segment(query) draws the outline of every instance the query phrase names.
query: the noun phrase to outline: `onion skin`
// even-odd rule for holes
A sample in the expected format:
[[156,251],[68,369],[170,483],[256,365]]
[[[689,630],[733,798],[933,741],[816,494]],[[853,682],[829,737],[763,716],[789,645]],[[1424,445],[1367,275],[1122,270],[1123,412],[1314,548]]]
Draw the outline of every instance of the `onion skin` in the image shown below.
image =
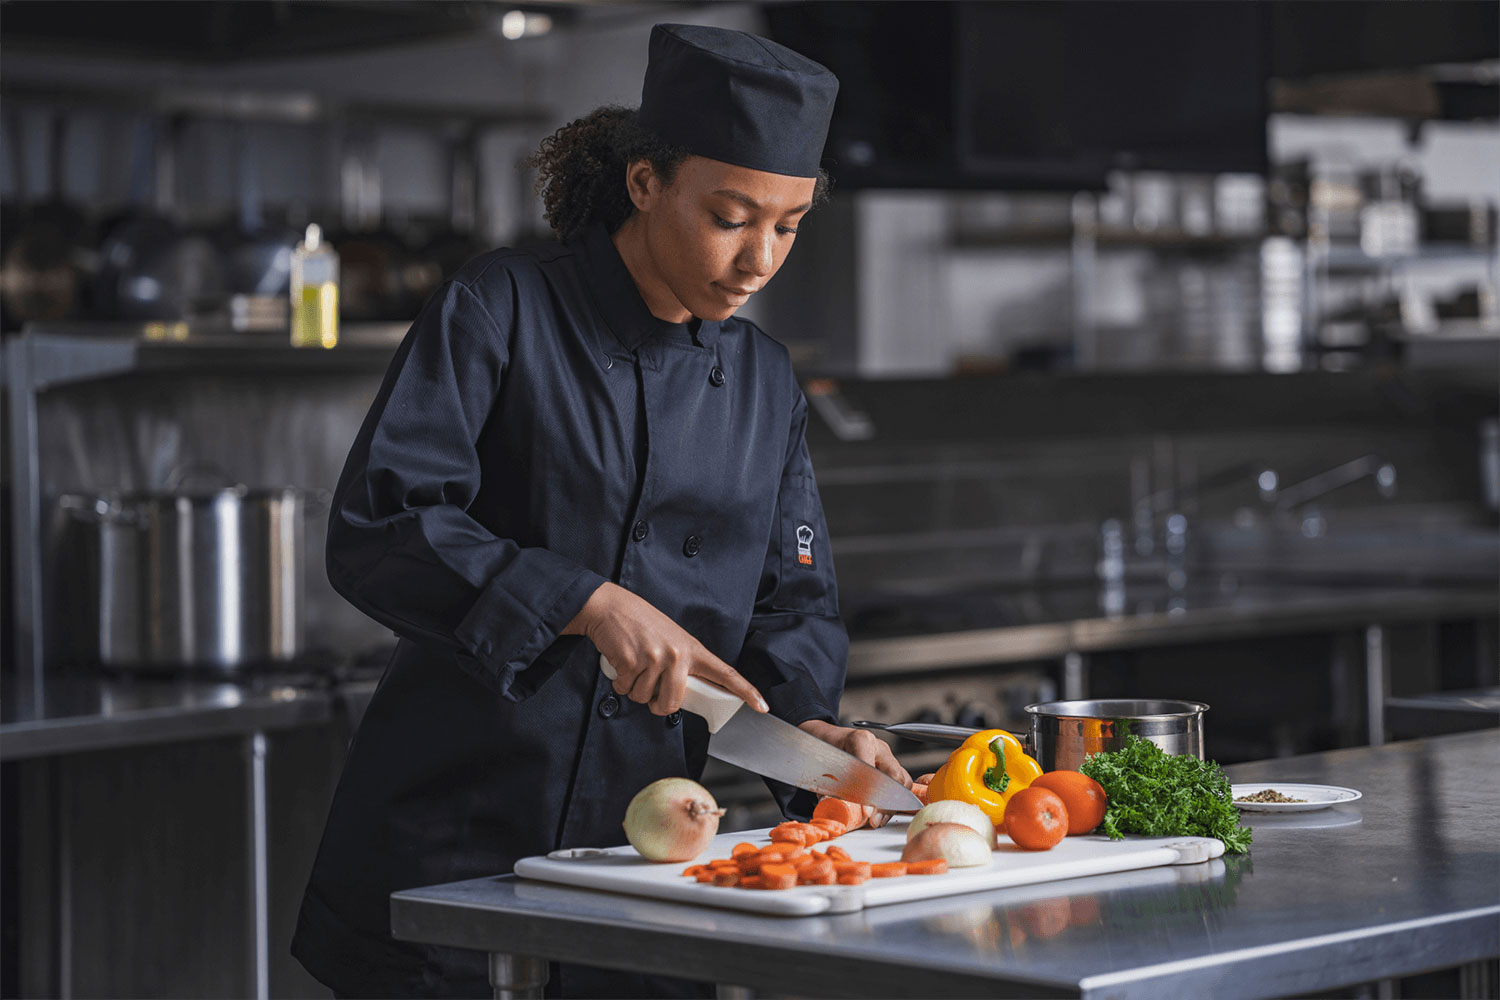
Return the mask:
[[959,800],[937,800],[928,804],[914,814],[907,831],[907,842],[911,841],[930,825],[941,823],[959,823],[971,828],[983,838],[988,846],[992,848],[997,844],[997,832],[990,818],[977,805]]
[[927,861],[940,859],[946,861],[950,868],[981,866],[988,864],[991,859],[991,848],[982,835],[967,825],[955,823],[935,823],[927,826],[908,842],[901,856],[903,862]]
[[628,841],[645,859],[656,862],[678,862],[690,860],[702,853],[717,832],[720,818],[725,812],[704,787],[686,778],[664,778],[651,783],[633,797],[627,808],[623,826]]

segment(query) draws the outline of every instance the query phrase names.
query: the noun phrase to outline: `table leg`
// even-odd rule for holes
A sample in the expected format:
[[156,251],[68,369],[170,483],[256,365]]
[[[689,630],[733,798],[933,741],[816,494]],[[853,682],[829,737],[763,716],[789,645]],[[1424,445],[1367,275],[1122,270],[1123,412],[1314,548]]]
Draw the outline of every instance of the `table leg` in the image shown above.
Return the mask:
[[548,962],[542,958],[493,952],[489,956],[489,977],[495,1000],[541,1000],[544,988],[549,978]]
[[1386,742],[1385,723],[1385,701],[1389,694],[1388,646],[1382,626],[1374,624],[1365,628],[1365,651],[1367,710],[1368,723],[1367,727],[1368,745],[1377,746]]
[[267,742],[265,734],[257,731],[246,737],[248,812],[248,840],[250,855],[247,873],[251,898],[253,902],[252,915],[253,925],[251,963],[253,996],[258,1000],[267,1000],[269,993],[269,909],[266,765]]
[[1080,700],[1086,697],[1087,687],[1087,665],[1083,655],[1075,650],[1065,654],[1063,662],[1062,693],[1063,700]]

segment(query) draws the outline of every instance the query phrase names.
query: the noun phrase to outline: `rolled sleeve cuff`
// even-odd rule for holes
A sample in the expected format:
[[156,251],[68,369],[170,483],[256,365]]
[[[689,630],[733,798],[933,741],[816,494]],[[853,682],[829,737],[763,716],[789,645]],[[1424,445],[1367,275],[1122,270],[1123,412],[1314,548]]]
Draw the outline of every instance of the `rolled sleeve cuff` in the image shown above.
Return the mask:
[[[518,564],[488,584],[453,633],[463,643],[488,679],[500,690],[508,690],[513,677],[529,668],[582,608],[592,594],[606,581],[602,576],[546,549],[523,549]],[[515,587],[515,580],[526,580],[525,588]]]

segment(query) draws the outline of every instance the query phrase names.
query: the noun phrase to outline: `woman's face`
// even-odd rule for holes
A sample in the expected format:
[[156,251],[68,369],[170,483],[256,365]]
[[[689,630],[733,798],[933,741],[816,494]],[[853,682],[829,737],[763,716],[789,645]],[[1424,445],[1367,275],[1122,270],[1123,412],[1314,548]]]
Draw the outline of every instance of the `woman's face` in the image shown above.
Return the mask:
[[639,160],[627,167],[627,183],[638,212],[622,228],[616,242],[628,242],[637,259],[620,247],[652,313],[667,321],[684,322],[691,316],[712,320],[727,319],[774,276],[792,247],[799,222],[810,207],[816,181],[746,168],[692,155],[681,163],[671,184],[664,187],[648,162]]

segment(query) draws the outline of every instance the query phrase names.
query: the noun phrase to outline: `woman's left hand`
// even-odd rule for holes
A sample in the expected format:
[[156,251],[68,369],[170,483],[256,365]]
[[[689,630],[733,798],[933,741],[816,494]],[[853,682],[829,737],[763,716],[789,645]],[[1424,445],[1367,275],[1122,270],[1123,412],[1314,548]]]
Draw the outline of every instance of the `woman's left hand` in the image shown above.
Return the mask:
[[[799,728],[875,767],[908,788],[912,785],[911,776],[897,760],[886,742],[869,730],[837,726],[823,721],[810,720],[799,724]],[[865,806],[869,827],[877,828],[885,824],[890,817],[888,813]]]

